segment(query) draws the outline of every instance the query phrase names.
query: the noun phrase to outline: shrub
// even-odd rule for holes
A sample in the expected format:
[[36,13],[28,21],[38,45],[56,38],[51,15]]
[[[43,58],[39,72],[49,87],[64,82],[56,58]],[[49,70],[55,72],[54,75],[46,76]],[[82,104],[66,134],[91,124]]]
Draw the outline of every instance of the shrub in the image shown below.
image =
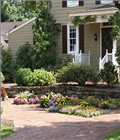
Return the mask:
[[12,77],[12,62],[13,58],[12,51],[10,49],[4,50],[6,49],[1,49],[1,71],[5,77],[5,81],[9,82],[13,80]]
[[20,68],[16,73],[14,81],[17,85],[26,85],[26,77],[32,73],[31,69],[29,68]]
[[104,69],[101,69],[100,74],[101,79],[105,82],[109,84],[108,85],[109,87],[110,83],[113,83],[118,82],[118,74],[116,69],[115,71],[115,67],[112,62],[108,61],[106,64],[105,62]]
[[4,87],[2,85],[1,88],[1,95],[3,102],[4,100],[5,99],[7,94],[6,95],[6,91]]
[[70,62],[74,61],[72,59],[72,55],[68,54],[59,54],[57,58],[57,62],[55,67],[56,71],[60,69],[64,66],[67,66],[69,62]]
[[116,59],[119,65],[120,65],[120,46],[118,46],[117,49],[115,56],[117,56],[117,59]]
[[48,72],[43,69],[35,69],[34,72],[29,74],[26,79],[26,85],[31,86],[44,86],[51,85],[56,83],[56,79],[51,72]]
[[24,68],[28,68],[32,69],[32,64],[33,62],[32,57],[30,52],[31,48],[31,46],[27,41],[26,43],[18,48],[16,55],[16,64],[20,66],[18,67]]
[[3,110],[2,106],[1,109],[1,115],[3,111]]
[[91,80],[95,83],[97,83],[99,80],[98,76],[99,76],[97,71],[94,70],[92,73],[93,68],[88,65],[85,63],[69,63],[68,66],[67,66],[62,67],[62,69],[58,70],[57,77],[57,81],[60,82],[76,82],[80,85],[82,86],[86,84],[84,83],[89,80]]
[[2,73],[1,71],[1,84],[4,84],[2,83],[5,79],[4,75]]

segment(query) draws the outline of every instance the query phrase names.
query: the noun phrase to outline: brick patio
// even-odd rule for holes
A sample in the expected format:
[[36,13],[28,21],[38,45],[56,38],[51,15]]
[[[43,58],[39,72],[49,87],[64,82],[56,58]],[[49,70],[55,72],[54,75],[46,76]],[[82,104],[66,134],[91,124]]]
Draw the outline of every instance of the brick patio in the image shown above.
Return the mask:
[[0,102],[2,107],[3,107],[3,113],[0,119],[13,120],[14,122],[15,133],[12,135],[2,139],[5,140],[101,140],[107,135],[114,131],[116,129],[120,127],[120,110],[118,110],[110,111],[110,114],[95,117],[91,118],[85,118],[71,115],[67,115],[58,113],[50,113],[45,111],[45,109],[41,108],[40,108],[38,104],[30,105],[16,105],[12,104],[13,100],[14,99],[8,99],[10,100]]

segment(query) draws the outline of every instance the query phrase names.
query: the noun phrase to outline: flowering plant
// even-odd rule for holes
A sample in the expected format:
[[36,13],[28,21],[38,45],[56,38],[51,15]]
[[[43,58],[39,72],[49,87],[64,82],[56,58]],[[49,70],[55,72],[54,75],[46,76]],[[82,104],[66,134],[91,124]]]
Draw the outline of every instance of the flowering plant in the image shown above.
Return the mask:
[[41,107],[47,107],[49,102],[51,101],[46,97],[44,97],[39,101],[41,102],[39,102]]

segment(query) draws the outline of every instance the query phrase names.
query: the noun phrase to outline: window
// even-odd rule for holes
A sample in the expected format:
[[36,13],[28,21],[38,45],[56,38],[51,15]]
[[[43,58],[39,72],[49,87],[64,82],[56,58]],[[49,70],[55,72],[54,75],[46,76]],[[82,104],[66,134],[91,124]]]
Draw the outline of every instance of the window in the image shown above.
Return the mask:
[[113,1],[101,1],[101,4],[108,4],[113,3]]
[[76,27],[74,26],[69,26],[69,39],[68,37],[69,42],[69,46],[68,47],[69,53],[75,53],[76,49]]
[[72,7],[79,6],[79,1],[67,1],[67,7]]
[[101,25],[103,26],[109,26],[114,25],[112,23],[110,24],[107,22],[106,22]]

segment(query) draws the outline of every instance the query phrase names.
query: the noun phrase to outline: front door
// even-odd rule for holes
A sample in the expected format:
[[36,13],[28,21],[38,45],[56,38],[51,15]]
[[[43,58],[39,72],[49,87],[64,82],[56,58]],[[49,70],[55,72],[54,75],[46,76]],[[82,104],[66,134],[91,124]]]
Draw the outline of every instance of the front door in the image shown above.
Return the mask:
[[104,57],[106,53],[106,49],[108,49],[108,53],[112,53],[113,46],[113,42],[111,38],[110,31],[111,33],[112,28],[102,28],[102,59]]

